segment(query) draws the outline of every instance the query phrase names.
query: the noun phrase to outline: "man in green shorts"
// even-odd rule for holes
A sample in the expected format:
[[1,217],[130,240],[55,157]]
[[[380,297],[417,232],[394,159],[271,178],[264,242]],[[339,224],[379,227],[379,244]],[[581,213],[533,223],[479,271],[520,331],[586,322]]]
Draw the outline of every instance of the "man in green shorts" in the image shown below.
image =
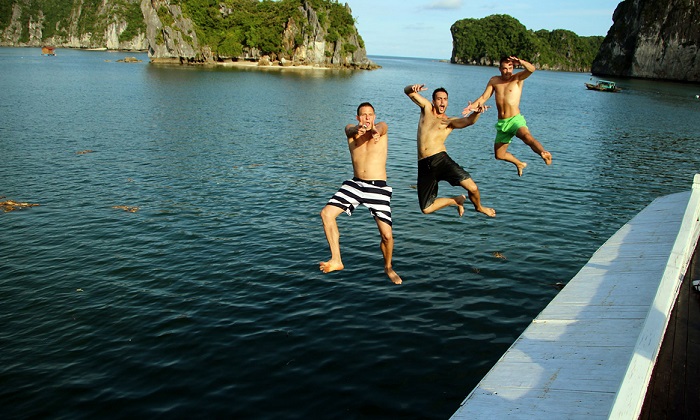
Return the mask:
[[[497,133],[494,146],[495,158],[513,163],[517,169],[518,175],[522,176],[523,170],[528,164],[519,160],[507,150],[513,136],[518,137],[549,165],[552,161],[551,153],[545,150],[541,143],[533,137],[528,128],[525,119],[520,113],[519,104],[525,79],[535,71],[535,67],[528,62],[512,56],[501,58],[499,66],[500,76],[495,76],[490,79],[483,94],[471,104],[471,108],[465,108],[464,114],[470,113],[472,108],[482,106],[495,92],[495,98],[498,114]],[[513,73],[514,65],[523,65],[524,71]]]

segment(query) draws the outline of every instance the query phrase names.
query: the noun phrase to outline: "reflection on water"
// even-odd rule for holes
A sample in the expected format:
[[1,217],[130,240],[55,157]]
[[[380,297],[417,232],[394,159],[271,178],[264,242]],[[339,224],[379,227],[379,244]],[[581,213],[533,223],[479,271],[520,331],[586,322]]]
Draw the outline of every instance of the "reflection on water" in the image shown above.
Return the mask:
[[[461,219],[448,210],[427,216],[420,213],[415,192],[417,107],[403,94],[403,86],[416,83],[448,88],[452,116],[480,94],[496,68],[463,66],[423,59],[375,57],[382,69],[374,71],[265,71],[149,65],[116,63],[113,53],[61,50],[49,60],[30,49],[0,48],[0,196],[41,205],[0,215],[6,234],[0,240],[0,287],[3,352],[0,358],[0,403],[11,416],[125,416],[142,413],[231,417],[396,417],[447,418],[488,369],[557,292],[556,283],[568,281],[607,238],[655,197],[689,189],[700,160],[693,127],[700,103],[691,93],[694,86],[623,80],[619,95],[585,90],[588,74],[538,71],[526,81],[521,109],[533,134],[554,154],[554,164],[548,168],[524,145],[515,140],[510,151],[530,164],[520,179],[511,165],[492,158],[496,110],[490,110],[473,126],[453,133],[447,143],[449,154],[475,177],[485,204],[498,210],[495,220],[469,212]],[[405,284],[393,288],[384,275],[376,225],[365,210],[339,218],[345,271],[328,275],[318,272],[318,262],[329,256],[318,213],[342,182],[352,175],[343,127],[354,120],[357,103],[369,100],[389,127],[389,184],[393,186],[394,263]],[[128,213],[113,206],[138,206],[138,212]],[[441,195],[460,191],[441,183]]]

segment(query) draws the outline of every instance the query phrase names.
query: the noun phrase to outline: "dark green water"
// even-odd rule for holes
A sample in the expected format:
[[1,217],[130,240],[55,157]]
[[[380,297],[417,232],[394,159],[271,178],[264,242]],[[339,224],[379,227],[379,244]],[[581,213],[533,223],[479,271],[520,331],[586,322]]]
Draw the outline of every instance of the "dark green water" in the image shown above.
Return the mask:
[[[125,53],[58,50],[56,57],[41,57],[39,49],[0,49],[0,196],[41,206],[0,214],[0,415],[5,418],[46,417],[58,418],[193,417],[238,418],[447,418],[520,333],[557,293],[554,283],[568,281],[608,237],[656,197],[689,189],[695,172],[700,172],[700,146],[695,125],[700,111],[699,86],[618,80],[624,91],[618,95],[585,90],[588,74],[538,71],[526,81],[521,109],[533,134],[553,153],[554,163],[548,168],[517,139],[509,150],[530,164],[520,179],[511,165],[491,158],[496,111],[488,111],[475,126],[453,133],[447,144],[450,155],[470,172],[481,189],[483,203],[498,210],[495,220],[468,211],[461,220],[452,209],[425,216],[419,211],[415,190],[415,135],[419,110],[401,91],[408,84],[425,83],[430,90],[443,85],[450,93],[449,114],[455,115],[481,92],[496,69],[403,58],[373,57],[384,68],[373,72],[214,70],[152,66],[146,63],[116,63]],[[343,132],[361,101],[370,100],[390,130],[389,184],[393,186],[394,266],[405,282],[395,287],[384,277],[377,227],[364,207],[339,219],[345,271],[323,275],[317,264],[329,256],[318,212],[352,171]],[[440,195],[462,193],[444,182]],[[111,208],[120,205],[140,207],[135,214]]]

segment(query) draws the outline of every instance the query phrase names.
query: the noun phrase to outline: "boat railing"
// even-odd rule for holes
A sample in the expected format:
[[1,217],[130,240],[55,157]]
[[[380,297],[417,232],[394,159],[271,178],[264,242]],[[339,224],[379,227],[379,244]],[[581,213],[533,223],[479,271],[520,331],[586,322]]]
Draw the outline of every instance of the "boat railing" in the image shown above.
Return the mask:
[[681,224],[678,235],[675,241],[655,297],[645,321],[638,339],[624,378],[615,399],[609,418],[614,419],[625,419],[638,418],[641,411],[645,395],[667,326],[671,312],[700,234],[700,174],[695,174],[691,194]]

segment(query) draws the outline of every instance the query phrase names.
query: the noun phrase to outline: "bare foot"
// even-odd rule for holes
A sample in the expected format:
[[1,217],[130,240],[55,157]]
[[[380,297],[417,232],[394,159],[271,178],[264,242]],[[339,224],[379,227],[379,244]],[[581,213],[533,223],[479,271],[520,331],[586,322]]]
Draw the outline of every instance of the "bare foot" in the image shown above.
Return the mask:
[[385,267],[385,272],[391,281],[395,284],[401,284],[402,280],[398,274],[390,267]]
[[523,173],[523,168],[524,170],[527,166],[527,163],[523,162],[522,161],[520,165],[516,164],[517,169],[518,173],[518,177],[519,175],[521,177]]
[[542,159],[544,160],[547,165],[551,165],[552,161],[552,157],[550,152],[546,151],[543,151],[541,154]]
[[462,217],[464,213],[464,208],[463,204],[466,200],[466,196],[465,195],[461,195],[453,198],[455,200],[458,210],[459,217]]
[[320,271],[324,271],[322,272],[327,273],[334,271],[338,271],[344,269],[344,265],[340,262],[339,262],[331,260],[324,262],[320,262],[319,265]]
[[496,213],[495,209],[481,206],[483,207],[474,208],[478,212],[480,212],[490,217],[496,217]]

